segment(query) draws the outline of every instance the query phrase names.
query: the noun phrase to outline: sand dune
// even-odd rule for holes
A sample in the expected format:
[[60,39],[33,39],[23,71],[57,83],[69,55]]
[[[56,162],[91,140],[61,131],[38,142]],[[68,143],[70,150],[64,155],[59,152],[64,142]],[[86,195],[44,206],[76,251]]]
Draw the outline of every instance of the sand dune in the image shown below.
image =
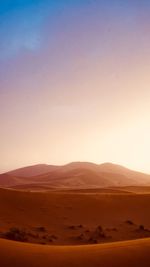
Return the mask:
[[22,188],[23,186],[27,189],[36,186],[43,188],[47,187],[54,188],[72,188],[76,189],[83,188],[100,188],[117,186],[131,186],[135,185],[137,186],[146,185],[150,185],[150,175],[145,174],[138,172],[130,170],[121,166],[109,163],[102,164],[100,165],[91,163],[81,162],[74,162],[63,166],[39,165],[31,166],[23,168],[0,175],[0,186],[5,187],[12,187],[16,186]]
[[142,194],[150,194],[150,186],[126,186],[122,188],[121,187],[119,188],[120,187],[115,188],[111,188],[114,189],[115,191],[115,189],[119,190],[123,190],[123,191],[128,193],[131,192],[129,193]]
[[[6,267],[14,266],[15,267],[41,267],[45,266],[62,267],[67,267],[71,266],[78,267],[82,266],[91,267],[121,267],[139,266],[145,267],[149,266],[150,260],[150,216],[149,212],[150,194],[139,194],[124,192],[121,188],[117,189],[111,189],[57,190],[46,192],[30,192],[7,189],[0,189],[0,262],[1,266]],[[22,241],[17,243],[15,240]]]
[[6,187],[10,188],[17,185],[21,183],[22,184],[28,184],[28,182],[26,178],[22,177],[12,176],[6,173],[2,174],[0,176],[0,186],[2,187]]
[[38,165],[29,166],[21,168],[11,171],[6,174],[8,174],[12,176],[23,177],[30,177],[39,175],[50,172],[60,167],[58,166],[56,166],[44,164],[36,164]]
[[65,247],[67,246],[61,247],[34,245],[25,244],[9,241],[4,240],[0,240],[0,256],[1,266],[6,267],[14,266],[17,267],[23,266],[24,267],[41,267],[45,266],[62,267],[70,267],[68,266],[81,267],[85,266],[88,267],[121,267],[119,266],[126,267],[134,267],[149,267],[150,261],[150,239],[143,240],[139,240],[124,242],[120,242],[108,244],[87,246]]
[[[40,267],[46,266],[61,267],[77,266],[96,267],[112,267],[149,266],[150,260],[150,216],[149,212],[150,196],[150,188],[144,184],[149,184],[149,175],[144,174],[132,171],[120,166],[108,163],[102,165],[98,165],[90,163],[71,163],[65,166],[56,166],[38,165],[18,170],[12,173],[8,173],[0,175],[0,209],[0,262],[3,267],[8,267],[12,266],[17,267],[23,266]],[[142,182],[143,186],[139,186]]]
[[[14,227],[26,231],[27,242],[52,244],[57,245],[71,245],[110,242],[114,241],[141,238],[150,236],[150,217],[149,212],[150,194],[132,194],[117,192],[119,193],[105,192],[107,191],[101,192],[95,190],[93,193],[84,190],[80,192],[78,191],[66,191],[38,192],[35,193],[31,192],[17,191],[1,189],[0,192],[0,219],[1,217],[0,231],[1,235],[9,231],[10,228]],[[139,228],[140,224],[144,226],[144,230]],[[103,229],[101,234],[98,228],[99,226]],[[126,223],[127,221],[131,221],[133,225]]]

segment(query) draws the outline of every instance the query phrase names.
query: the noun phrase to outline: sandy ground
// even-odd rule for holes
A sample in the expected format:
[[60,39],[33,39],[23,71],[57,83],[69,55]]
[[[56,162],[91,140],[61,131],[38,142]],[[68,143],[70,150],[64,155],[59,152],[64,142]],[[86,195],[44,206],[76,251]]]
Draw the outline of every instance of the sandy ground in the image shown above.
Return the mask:
[[91,192],[83,190],[82,193],[57,191],[53,192],[26,192],[1,189],[0,192],[0,235],[2,238],[15,239],[19,240],[23,237],[23,241],[33,243],[55,245],[84,245],[97,243],[101,243],[150,237],[150,215],[149,210],[150,198],[150,194],[137,194],[117,193],[96,190]]
[[124,192],[123,188],[118,189],[70,190],[58,190],[46,192],[30,192],[4,189],[0,189],[0,266],[5,267],[41,267],[45,266],[60,267],[110,267],[145,267],[150,266],[150,215],[149,211],[150,201],[150,194],[146,193],[141,193],[144,189],[131,189],[137,193]]
[[150,194],[150,186],[139,186],[141,187],[137,186],[127,186],[125,187],[121,188],[123,187],[118,188],[120,187],[114,188],[112,189],[116,190],[114,189],[119,190],[123,190],[125,192],[137,194]]
[[17,242],[4,240],[0,240],[0,258],[1,266],[6,267],[11,267],[9,266],[18,267],[27,267],[41,267],[45,266],[62,267],[84,267],[82,266],[91,267],[146,267],[150,266],[150,239],[143,240],[139,240],[120,242],[115,243],[98,245],[78,246],[62,246],[64,247],[56,246],[47,246],[26,244]]

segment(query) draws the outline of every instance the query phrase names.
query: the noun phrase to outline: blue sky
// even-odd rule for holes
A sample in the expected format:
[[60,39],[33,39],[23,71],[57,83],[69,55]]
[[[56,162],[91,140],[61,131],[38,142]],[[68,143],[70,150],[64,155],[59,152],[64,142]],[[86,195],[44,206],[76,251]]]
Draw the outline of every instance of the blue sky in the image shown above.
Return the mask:
[[[108,0],[68,0],[25,0],[2,0],[0,3],[0,47],[1,51],[0,58],[7,58],[14,55],[22,49],[28,49],[33,51],[39,48],[41,44],[43,36],[43,30],[44,24],[48,17],[55,20],[55,22],[60,19],[58,18],[62,12],[66,12],[66,15],[70,13],[70,9],[75,10],[85,10],[85,15],[83,11],[83,22],[86,15],[86,10],[95,10],[99,10],[99,16],[104,16],[105,12],[108,13],[109,19],[114,19],[120,17],[128,19],[134,21],[134,16],[141,8],[146,9],[150,6],[150,1],[143,0],[141,5],[141,1],[137,0],[133,1],[125,0],[127,1],[117,0],[112,1]],[[90,21],[91,14],[87,12]]]
[[71,161],[93,161],[98,163],[106,161],[111,161],[137,169],[150,172],[149,163],[147,153],[150,149],[150,143],[149,139],[150,131],[149,123],[150,119],[150,86],[150,1],[142,0],[36,0],[32,1],[26,0],[0,0],[0,121],[1,128],[0,137],[0,171],[7,170],[36,163],[62,164]]
[[[7,1],[0,1],[0,33],[1,45],[0,43],[1,53],[0,58],[7,58],[16,54],[20,49],[25,48],[33,51],[39,48],[42,40],[42,27],[44,23],[48,16],[55,17],[59,16],[59,11],[69,6],[73,6],[79,4],[79,1],[69,1],[45,0],[43,1],[39,0],[31,1],[17,0],[11,1],[5,0]],[[84,2],[82,0],[82,5]]]

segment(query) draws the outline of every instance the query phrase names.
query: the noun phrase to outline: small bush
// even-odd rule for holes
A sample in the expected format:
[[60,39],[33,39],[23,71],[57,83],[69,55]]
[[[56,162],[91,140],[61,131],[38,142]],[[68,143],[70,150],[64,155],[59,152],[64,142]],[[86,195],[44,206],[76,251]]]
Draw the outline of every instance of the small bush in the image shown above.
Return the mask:
[[79,240],[83,240],[84,238],[84,234],[79,234],[81,235],[77,236],[78,241]]
[[139,226],[139,230],[140,230],[144,231],[145,229],[143,225],[141,225]]
[[134,224],[131,220],[127,220],[126,223],[130,225],[134,225]]
[[10,240],[24,242],[28,241],[27,240],[26,232],[23,230],[19,230],[21,229],[17,228],[13,227],[15,228],[10,228],[9,231],[3,234],[4,237]]
[[50,238],[51,239],[55,239],[55,240],[59,238],[55,235],[51,235]]
[[79,226],[78,224],[78,228],[83,228],[83,225],[81,223]]
[[102,227],[102,226],[99,225],[94,231],[91,235],[91,239],[93,240],[97,239],[96,240],[104,239],[108,237],[107,236],[104,231]]
[[93,244],[97,244],[98,242],[98,240],[94,238],[91,237],[91,239],[90,237],[88,241]]
[[74,230],[76,229],[76,226],[72,225],[68,227],[69,229]]
[[46,232],[46,231],[45,227],[41,226],[40,227],[36,227],[36,230],[39,232]]
[[100,224],[97,228],[98,231],[101,232],[103,231],[102,225],[101,227]]
[[118,231],[117,228],[106,228],[105,230],[109,232],[112,231],[117,232]]

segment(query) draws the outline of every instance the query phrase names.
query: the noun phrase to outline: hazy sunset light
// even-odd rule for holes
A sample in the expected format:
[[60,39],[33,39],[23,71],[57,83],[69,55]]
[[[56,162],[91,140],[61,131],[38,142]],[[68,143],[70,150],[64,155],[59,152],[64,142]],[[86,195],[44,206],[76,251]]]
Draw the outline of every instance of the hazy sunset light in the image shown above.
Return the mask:
[[16,0],[12,1],[2,0],[0,4],[0,126],[0,172],[38,163],[63,164],[73,161],[91,161],[96,163],[113,162],[138,170],[150,173],[150,161],[148,156],[150,149],[150,41],[150,1],[92,0],[83,1],[73,0],[52,0],[22,1]]
[[150,159],[149,155],[150,147],[150,0],[0,0],[0,266],[5,267],[127,267],[150,267]]

